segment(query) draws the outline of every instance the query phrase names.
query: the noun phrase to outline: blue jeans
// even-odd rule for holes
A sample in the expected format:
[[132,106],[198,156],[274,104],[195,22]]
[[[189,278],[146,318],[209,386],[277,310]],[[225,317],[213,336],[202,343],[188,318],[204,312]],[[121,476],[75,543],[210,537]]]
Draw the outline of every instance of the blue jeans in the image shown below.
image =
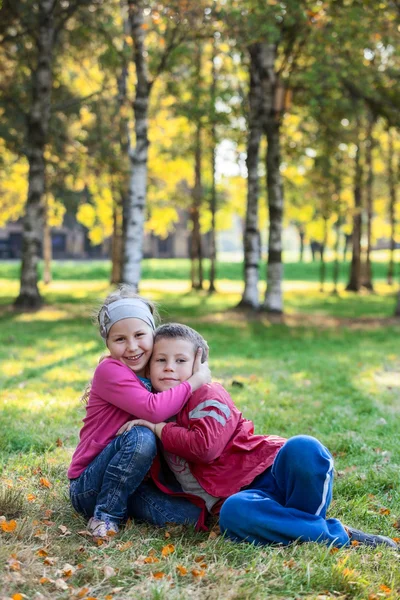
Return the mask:
[[156,485],[151,481],[144,481],[137,489],[134,494],[129,497],[128,502],[128,515],[139,521],[144,521],[163,528],[167,523],[171,523],[194,526],[197,522],[201,512],[200,508],[192,503],[186,498],[167,494],[158,489]]
[[147,427],[133,427],[130,431],[126,432],[112,440],[94,460],[90,463],[79,477],[70,481],[70,499],[75,510],[87,518],[92,517],[102,520],[108,519],[113,522],[119,523],[126,519],[128,515],[128,500],[142,482],[152,463],[157,451],[155,436]]
[[287,441],[278,453],[272,466],[254,480],[248,488],[229,497],[222,506],[220,514],[220,526],[225,535],[235,541],[246,541],[257,544],[280,543],[286,545],[296,540],[304,542],[317,542],[340,547],[349,544],[349,538],[341,522],[336,519],[326,519],[326,512],[332,498],[333,476],[333,460],[328,450],[315,438],[308,436],[295,436]]

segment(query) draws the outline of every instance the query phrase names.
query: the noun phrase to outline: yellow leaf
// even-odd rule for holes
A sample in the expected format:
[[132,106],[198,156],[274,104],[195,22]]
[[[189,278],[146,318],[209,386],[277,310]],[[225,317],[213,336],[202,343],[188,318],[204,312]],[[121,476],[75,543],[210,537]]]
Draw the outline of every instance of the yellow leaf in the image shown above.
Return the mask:
[[41,477],[39,481],[39,482],[41,486],[49,489],[50,487],[51,489],[51,484],[48,479],[44,478],[46,477]]
[[177,572],[178,570],[179,575],[183,576],[187,575],[188,571],[187,570],[184,566],[180,565],[179,564],[176,568]]
[[87,595],[88,591],[89,593],[89,588],[85,587],[82,587],[77,594],[78,599],[79,598],[82,598]]
[[391,593],[391,588],[383,584],[379,586],[380,590],[387,594]]
[[144,559],[144,563],[147,564],[157,563],[160,562],[158,558],[154,556],[149,556]]
[[12,596],[12,600],[23,600],[24,596],[22,594],[18,593],[17,593]]
[[17,526],[17,522],[14,520],[7,521],[5,521],[0,523],[0,526],[3,531],[9,533],[14,532]]
[[44,549],[43,548],[39,549],[36,553],[38,556],[42,557],[46,557],[48,556],[48,552]]
[[169,544],[165,546],[162,549],[161,553],[163,557],[165,557],[175,552],[175,547],[173,544]]
[[154,578],[159,579],[163,578],[165,575],[165,573],[163,572],[155,572],[152,574]]
[[194,577],[199,577],[197,578],[205,577],[203,576],[207,573],[204,570],[194,569],[193,568],[191,572]]
[[39,583],[43,585],[49,583],[50,583],[50,579],[46,577],[41,577],[39,581]]
[[133,546],[133,542],[132,541],[128,541],[122,544],[120,544],[116,547],[122,552],[125,551]]
[[34,502],[36,500],[36,496],[33,494],[28,494],[27,497],[28,502]]

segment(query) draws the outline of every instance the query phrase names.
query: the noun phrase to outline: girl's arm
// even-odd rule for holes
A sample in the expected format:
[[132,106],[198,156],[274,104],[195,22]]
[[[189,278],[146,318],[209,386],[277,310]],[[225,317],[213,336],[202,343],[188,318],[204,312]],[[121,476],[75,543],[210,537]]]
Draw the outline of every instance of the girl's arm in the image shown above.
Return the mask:
[[187,381],[172,389],[156,394],[149,392],[142,385],[135,374],[124,364],[112,358],[102,361],[98,366],[95,372],[92,385],[92,398],[100,397],[104,400],[141,419],[145,419],[154,422],[164,421],[177,413],[184,405],[194,390],[211,380],[211,374],[207,362],[201,364],[201,349],[196,356],[193,369],[194,373]]
[[210,399],[204,402],[189,413],[189,424],[188,428],[180,426],[175,423],[159,423],[155,424],[141,419],[128,422],[119,429],[118,434],[131,429],[134,425],[149,427],[162,442],[166,451],[173,453],[193,463],[210,463],[221,455],[236,430],[241,415],[237,410],[232,411],[230,406],[223,401]]

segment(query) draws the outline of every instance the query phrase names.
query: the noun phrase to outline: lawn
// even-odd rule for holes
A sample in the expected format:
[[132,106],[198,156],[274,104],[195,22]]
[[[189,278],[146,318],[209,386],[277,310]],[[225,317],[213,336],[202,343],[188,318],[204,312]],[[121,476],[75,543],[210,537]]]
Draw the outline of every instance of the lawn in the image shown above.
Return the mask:
[[[0,416],[0,516],[0,563],[3,598],[170,599],[308,599],[395,599],[400,597],[399,554],[384,548],[374,550],[359,546],[337,551],[315,544],[293,545],[284,549],[230,544],[215,532],[198,533],[174,525],[164,530],[130,522],[121,535],[100,547],[84,534],[85,524],[69,505],[66,472],[85,410],[79,398],[105,348],[91,320],[92,312],[108,290],[107,275],[99,266],[81,263],[58,268],[54,283],[42,289],[46,304],[38,313],[14,313],[8,305],[19,290],[12,263],[0,264],[0,380],[2,410]],[[180,320],[198,329],[206,338],[211,350],[210,362],[215,379],[225,385],[244,414],[255,422],[256,433],[276,433],[288,437],[302,432],[316,436],[333,451],[337,465],[334,498],[329,515],[369,531],[400,538],[399,440],[400,420],[400,370],[399,341],[400,324],[390,318],[394,309],[394,291],[380,281],[375,294],[350,295],[341,289],[339,296],[319,292],[313,265],[295,270],[285,284],[285,320],[273,323],[263,314],[247,315],[234,309],[241,295],[240,279],[223,268],[216,295],[192,293],[179,265],[164,265],[159,261],[146,264],[142,292],[160,302],[163,320]]]

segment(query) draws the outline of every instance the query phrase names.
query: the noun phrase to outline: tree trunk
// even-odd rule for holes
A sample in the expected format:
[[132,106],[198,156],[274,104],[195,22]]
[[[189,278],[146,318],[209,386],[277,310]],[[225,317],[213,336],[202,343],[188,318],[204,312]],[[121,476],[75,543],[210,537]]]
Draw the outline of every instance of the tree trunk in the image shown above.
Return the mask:
[[38,273],[37,269],[43,236],[44,216],[43,198],[45,190],[45,161],[44,154],[47,141],[50,115],[51,94],[52,86],[52,61],[55,35],[54,12],[54,0],[40,0],[38,11],[38,28],[36,40],[38,53],[37,66],[32,72],[32,102],[27,121],[27,133],[26,142],[29,165],[28,186],[28,194],[24,218],[24,224],[22,244],[22,259],[19,295],[15,301],[15,306],[22,308],[37,308],[43,303],[38,288]]
[[323,232],[323,240],[321,246],[321,251],[320,256],[321,254],[320,273],[320,292],[324,292],[325,277],[326,273],[325,252],[326,247],[327,243],[328,233],[328,219],[325,215],[323,218],[324,223]]
[[369,120],[366,144],[366,167],[367,171],[366,192],[366,203],[367,225],[367,242],[365,262],[362,266],[362,278],[361,285],[369,290],[373,290],[371,260],[371,247],[372,229],[373,207],[373,184],[374,180],[373,163],[373,158],[372,154],[373,148],[373,133],[374,119],[372,115],[370,115]]
[[147,183],[148,139],[148,111],[151,86],[148,76],[146,59],[147,53],[145,49],[144,4],[141,0],[128,0],[128,16],[134,47],[133,53],[137,79],[133,107],[135,119],[135,146],[131,145],[129,155],[131,168],[126,215],[126,222],[124,226],[124,256],[122,274],[123,282],[130,285],[137,291],[141,274],[141,263],[143,255],[143,240]]
[[389,144],[388,151],[388,182],[390,198],[389,207],[390,237],[390,253],[387,277],[387,281],[389,285],[393,285],[394,267],[395,234],[396,219],[395,218],[396,196],[396,188],[394,168],[394,159],[393,136],[391,130],[388,128],[388,140]]
[[211,151],[211,171],[212,175],[210,205],[211,219],[210,244],[210,265],[209,288],[209,294],[216,291],[215,283],[216,275],[216,213],[217,205],[216,182],[216,149],[217,145],[216,124],[216,95],[217,77],[215,61],[216,59],[216,36],[213,37],[212,62],[212,80],[210,93],[211,101]]
[[246,213],[244,235],[244,292],[239,306],[245,306],[255,309],[259,307],[259,294],[258,290],[260,250],[260,235],[258,224],[259,178],[258,169],[260,145],[263,129],[264,112],[263,101],[263,88],[264,70],[261,44],[254,44],[249,47],[250,61],[249,113],[248,118],[248,135],[246,164],[248,173]]
[[304,258],[304,244],[305,236],[304,227],[303,225],[299,225],[298,227],[300,243],[299,254],[299,262],[303,264]]
[[52,279],[51,267],[52,259],[52,244],[51,229],[49,225],[48,218],[48,208],[47,197],[46,199],[45,206],[44,223],[43,246],[43,282],[47,285],[51,283]]
[[352,257],[349,282],[346,288],[349,291],[359,291],[361,286],[361,237],[362,215],[362,169],[360,153],[360,140],[358,140],[355,159],[354,201],[353,229],[352,234]]
[[202,247],[200,225],[200,208],[202,197],[202,183],[201,179],[202,153],[201,137],[202,133],[202,126],[199,120],[196,126],[195,145],[195,180],[192,195],[192,207],[191,214],[192,224],[191,247],[191,279],[192,289],[203,289]]
[[333,294],[337,295],[338,291],[339,271],[340,270],[339,255],[339,251],[341,232],[341,218],[339,215],[337,221],[335,225],[336,230],[335,253],[335,258],[333,266],[333,276],[332,274],[333,282]]
[[275,118],[266,126],[267,138],[267,155],[266,159],[267,169],[267,188],[269,215],[268,263],[267,266],[267,286],[263,308],[269,312],[279,313],[283,312],[282,280],[283,276],[282,251],[283,200],[283,188],[280,170],[280,121]]
[[111,255],[112,265],[110,283],[114,284],[118,284],[122,282],[122,270],[121,268],[123,263],[122,259],[123,255],[123,224],[122,209],[124,200],[121,194],[121,201],[117,203],[116,196],[117,191],[114,188],[113,193],[114,202],[113,203],[113,229],[111,251]]
[[394,316],[396,316],[400,317],[400,290],[398,293],[397,299],[397,303],[395,311]]

